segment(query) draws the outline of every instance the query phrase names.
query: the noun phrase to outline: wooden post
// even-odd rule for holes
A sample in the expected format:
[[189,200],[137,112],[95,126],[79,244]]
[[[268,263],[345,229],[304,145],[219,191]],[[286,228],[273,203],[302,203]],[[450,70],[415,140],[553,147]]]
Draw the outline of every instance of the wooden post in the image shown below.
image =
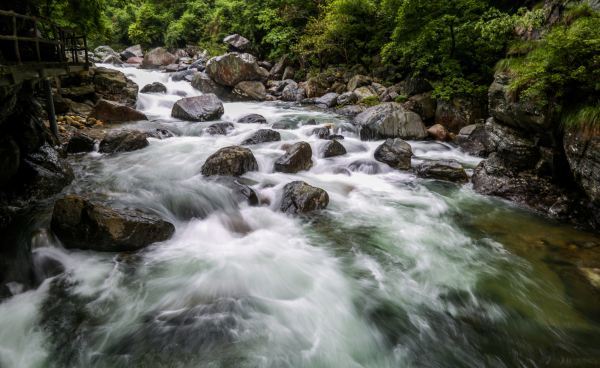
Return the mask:
[[47,102],[47,111],[51,130],[54,136],[59,139],[57,122],[53,100],[52,89],[50,80],[47,78],[43,78],[43,84],[45,89]]

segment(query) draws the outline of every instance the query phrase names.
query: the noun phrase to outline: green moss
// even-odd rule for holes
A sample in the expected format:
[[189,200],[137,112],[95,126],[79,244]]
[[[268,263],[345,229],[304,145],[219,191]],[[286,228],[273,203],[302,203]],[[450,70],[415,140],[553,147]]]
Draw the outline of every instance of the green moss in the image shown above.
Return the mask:
[[600,108],[599,104],[594,106],[583,106],[564,114],[562,121],[563,127],[567,129],[573,128],[578,129],[589,135],[596,135],[600,134]]
[[394,100],[394,102],[401,103],[403,103],[407,101],[408,100],[408,96],[404,95],[401,95],[397,96]]
[[361,105],[362,104],[369,107],[375,106],[381,103],[379,97],[375,96],[370,96],[361,100]]

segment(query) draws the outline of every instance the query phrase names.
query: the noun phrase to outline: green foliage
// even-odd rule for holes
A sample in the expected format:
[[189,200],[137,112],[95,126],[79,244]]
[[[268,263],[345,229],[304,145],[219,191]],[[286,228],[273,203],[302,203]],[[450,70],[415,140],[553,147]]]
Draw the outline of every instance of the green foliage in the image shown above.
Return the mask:
[[375,96],[370,96],[365,98],[360,102],[360,103],[368,107],[376,106],[377,105],[381,103],[379,97]]
[[398,95],[394,100],[394,102],[401,103],[403,103],[407,101],[408,100],[408,96],[404,95]]
[[590,135],[596,135],[600,134],[600,105],[597,104],[592,106],[586,105],[566,113],[562,120],[562,123],[565,129],[573,128],[577,128]]

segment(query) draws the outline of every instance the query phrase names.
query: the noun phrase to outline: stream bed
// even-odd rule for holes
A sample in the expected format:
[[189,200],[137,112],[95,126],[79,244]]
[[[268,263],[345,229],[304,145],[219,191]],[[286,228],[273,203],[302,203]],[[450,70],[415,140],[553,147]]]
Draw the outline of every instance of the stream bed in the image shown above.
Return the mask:
[[[177,227],[173,238],[130,255],[65,250],[48,231],[52,203],[42,207],[23,230],[37,254],[61,261],[67,273],[45,280],[38,289],[19,294],[0,305],[0,367],[543,367],[600,367],[600,293],[583,278],[588,265],[599,264],[600,236],[551,221],[504,201],[476,194],[469,186],[416,178],[412,173],[395,170],[372,159],[375,148],[383,142],[362,142],[347,119],[331,113],[274,102],[226,102],[223,121],[234,122],[234,130],[222,137],[204,133],[209,124],[178,121],[170,117],[172,104],[183,96],[199,95],[187,82],[172,82],[165,73],[130,68],[122,70],[141,87],[157,80],[167,85],[167,94],[141,94],[137,105],[150,119],[123,127],[144,130],[165,127],[178,136],[162,140],[150,138],[150,146],[138,151],[108,155],[93,153],[70,157],[77,179],[63,192],[96,193],[117,205],[138,208],[158,214]],[[260,170],[243,176],[261,198],[262,206],[238,205],[227,189],[203,178],[199,171],[207,157],[222,147],[239,144],[263,124],[236,124],[237,119],[252,112],[265,116],[269,124],[285,121],[290,129],[279,130],[283,141],[251,146]],[[330,201],[328,209],[312,217],[292,217],[277,211],[283,185],[298,179],[329,192]],[[274,173],[274,161],[284,153],[283,143],[309,142],[313,150],[313,168],[297,174]],[[410,143],[414,153],[413,164],[425,159],[455,159],[471,170],[481,161],[449,144],[427,141]],[[327,142],[310,135],[314,127],[332,126],[348,153],[334,158],[320,158],[321,147]],[[313,118],[318,126],[302,125]]]

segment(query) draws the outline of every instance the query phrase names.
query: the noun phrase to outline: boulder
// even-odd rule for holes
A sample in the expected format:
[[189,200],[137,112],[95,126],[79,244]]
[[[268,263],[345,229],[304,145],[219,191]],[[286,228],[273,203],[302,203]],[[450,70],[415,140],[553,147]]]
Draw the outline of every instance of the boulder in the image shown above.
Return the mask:
[[358,96],[353,92],[345,92],[337,97],[337,101],[336,101],[338,106],[343,106],[350,105],[354,104],[358,102]]
[[526,131],[545,131],[550,128],[551,122],[551,117],[548,108],[543,107],[543,103],[532,101],[522,101],[516,100],[513,93],[509,90],[510,76],[504,73],[496,73],[494,80],[488,91],[489,111],[490,115],[499,121],[506,125]]
[[229,45],[230,51],[235,52],[242,52],[246,51],[250,49],[251,45],[250,41],[244,37],[238,34],[234,34],[224,37],[223,42]]
[[310,77],[306,82],[306,88],[305,86],[306,93],[307,98],[316,98],[325,94],[329,88],[329,86],[325,79],[320,77]]
[[245,202],[252,206],[256,206],[260,203],[259,199],[255,191],[248,185],[243,182],[242,178],[231,177],[227,176],[215,176],[208,179],[213,181],[231,190],[233,198],[239,203]]
[[418,139],[423,139],[427,137],[428,133],[421,119],[416,113],[405,110],[400,104],[391,102],[381,104],[370,108],[361,113],[354,118],[353,124],[359,127],[360,131],[360,136],[362,140],[373,140],[387,138]]
[[374,157],[377,161],[388,164],[392,168],[403,170],[408,170],[411,166],[412,150],[409,144],[401,139],[396,138],[394,139],[388,139],[375,150]]
[[570,128],[565,131],[563,145],[564,143],[564,149],[573,177],[575,181],[593,202],[600,205],[600,135],[597,133],[588,133],[576,128]]
[[232,92],[231,88],[220,85],[215,82],[204,72],[194,74],[191,84],[193,87],[206,94],[214,94],[220,98],[225,99],[231,98],[231,94]]
[[172,81],[181,81],[190,79],[190,81],[194,79],[193,78],[194,74],[196,74],[196,70],[194,69],[186,69],[188,70],[177,71],[179,72],[172,73],[170,77]]
[[462,128],[454,140],[455,143],[464,151],[472,155],[484,157],[490,152],[489,134],[484,124],[473,124]]
[[320,139],[328,139],[330,132],[329,128],[325,127],[319,127],[321,128],[316,128],[312,131],[311,135],[315,135]]
[[356,89],[352,92],[357,96],[357,99],[359,103],[365,101],[363,100],[369,99],[378,98],[378,94],[376,92],[372,87],[368,86],[364,86]]
[[202,167],[201,171],[204,176],[213,176],[217,175],[232,176],[240,176],[250,171],[258,171],[258,164],[251,150],[247,148],[239,146],[231,146],[220,149],[208,158]]
[[339,95],[336,93],[332,92],[324,95],[320,97],[315,100],[315,104],[325,106],[323,107],[331,108],[335,106],[336,106],[338,97]]
[[206,133],[210,134],[211,135],[227,135],[230,131],[234,129],[234,125],[232,123],[226,122],[218,122],[220,123],[215,123],[211,125],[206,129]]
[[293,79],[295,75],[296,71],[296,69],[295,68],[291,66],[287,66],[284,71],[282,77],[283,80],[288,79]]
[[102,45],[94,49],[94,54],[99,60],[103,60],[109,56],[114,56],[120,59],[120,55],[111,48],[110,46]]
[[131,46],[127,48],[120,53],[122,60],[127,60],[131,58],[141,58],[143,61],[143,51],[141,45],[137,45]]
[[435,115],[435,122],[444,125],[451,133],[458,133],[464,126],[483,122],[487,114],[486,108],[482,101],[472,98],[471,99],[458,97],[448,101],[442,100],[438,100]]
[[167,91],[167,87],[163,84],[159,82],[153,82],[153,83],[145,85],[140,91],[142,93],[166,93]]
[[377,174],[380,172],[380,168],[378,162],[372,160],[360,159],[350,163],[347,167],[348,170],[352,172],[358,172],[371,175]]
[[435,140],[444,142],[450,140],[450,135],[446,128],[443,125],[439,124],[435,124],[427,129],[427,131],[430,137],[431,137]]
[[107,64],[109,64],[119,66],[123,65],[123,62],[119,56],[111,55],[107,55],[102,61],[102,63]]
[[325,144],[322,150],[322,154],[323,158],[327,158],[345,155],[347,152],[345,148],[341,143],[334,139]]
[[347,90],[348,92],[352,92],[361,87],[370,85],[373,79],[369,77],[364,75],[354,75],[349,81],[347,85]]
[[367,109],[365,106],[361,105],[349,105],[338,108],[335,111],[337,114],[350,117],[354,117],[365,111]]
[[108,133],[100,143],[99,152],[106,153],[128,152],[141,149],[146,147],[150,144],[147,139],[147,135],[143,132],[135,130],[124,130],[120,131],[112,131]]
[[466,172],[460,163],[454,160],[440,160],[438,161],[426,161],[422,163],[415,169],[418,176],[424,178],[441,180],[461,183],[465,183],[469,180]]
[[134,64],[138,65],[142,63],[144,59],[141,57],[131,57],[126,60],[127,65],[128,64]]
[[280,210],[287,214],[303,214],[318,210],[325,209],[329,203],[329,198],[328,193],[324,190],[310,185],[301,181],[295,181],[285,185],[283,189],[283,193],[280,206]]
[[274,166],[274,170],[278,172],[291,173],[296,173],[305,170],[309,170],[312,166],[312,150],[310,144],[303,142],[299,142],[289,146],[286,150],[286,154],[277,159]]
[[106,122],[114,123],[134,121],[147,120],[147,118],[145,114],[130,107],[111,101],[100,99],[90,113],[90,117]]
[[190,121],[207,121],[219,119],[224,113],[224,108],[222,103],[215,94],[206,94],[205,95],[183,98],[177,101],[172,108],[171,116],[178,119]]
[[143,248],[153,243],[167,240],[172,236],[175,230],[174,226],[154,215],[143,212],[139,210],[117,209],[111,208],[103,204],[92,201],[84,197],[76,195],[68,195],[57,200],[54,206],[51,223],[51,229],[67,248],[88,249],[98,251],[114,252],[133,251]]
[[145,132],[147,138],[153,138],[161,140],[170,138],[175,137],[175,134],[169,130],[160,128],[156,128],[156,129],[148,131]]
[[278,60],[270,71],[270,75],[274,78],[280,78],[283,76],[285,68],[288,66],[289,62],[289,58],[286,54]]
[[255,57],[246,53],[242,54],[238,53],[227,53],[227,54],[210,59],[206,66],[206,73],[217,83],[225,86],[234,87],[239,83],[245,81],[260,81],[265,80],[269,76],[269,72],[259,66]]
[[92,69],[92,77],[95,93],[101,98],[111,101],[115,101],[130,107],[135,107],[137,101],[138,89],[138,85],[126,77],[124,73],[116,70],[100,67]]
[[281,94],[281,99],[284,101],[290,101],[294,102],[302,100],[306,97],[306,93],[305,89],[300,87],[296,82],[290,81],[284,88]]
[[530,169],[534,168],[540,157],[540,151],[536,137],[532,136],[526,132],[512,128],[496,122],[494,118],[490,118],[486,124],[486,129],[489,135],[489,140],[490,150],[496,153],[497,157],[503,161],[511,170],[518,171]]
[[251,99],[260,101],[264,101],[267,97],[266,89],[262,82],[256,81],[244,81],[237,84],[234,89],[234,92],[242,96],[247,97]]
[[83,133],[79,132],[75,132],[71,137],[68,142],[66,147],[67,153],[75,153],[90,152],[94,150],[95,143],[95,139]]
[[267,122],[266,118],[264,116],[257,114],[250,114],[242,117],[237,120],[237,123],[244,124],[266,124]]
[[161,47],[157,47],[147,52],[145,56],[141,65],[142,68],[151,69],[157,69],[161,67],[176,63],[178,59],[178,57],[170,53],[165,49]]
[[437,108],[437,102],[432,96],[432,92],[424,93],[412,96],[405,102],[404,101],[403,105],[406,109],[414,112],[420,115],[423,120],[428,121],[432,121],[435,119]]
[[242,145],[251,145],[270,142],[280,141],[281,137],[279,132],[269,129],[260,129],[256,131],[249,137],[242,142]]

